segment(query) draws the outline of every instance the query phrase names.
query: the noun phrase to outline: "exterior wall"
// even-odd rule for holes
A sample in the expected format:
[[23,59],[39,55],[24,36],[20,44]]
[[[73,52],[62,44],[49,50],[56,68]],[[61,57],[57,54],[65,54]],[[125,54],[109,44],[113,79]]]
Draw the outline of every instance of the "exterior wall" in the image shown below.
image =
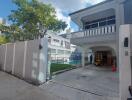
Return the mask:
[[124,4],[124,9],[125,19],[124,17],[125,21],[125,24],[132,24],[132,0],[126,0],[126,2]]
[[[131,52],[132,48],[129,47],[132,45],[131,43],[130,45],[130,41],[132,44],[132,39],[131,35],[132,37],[131,31],[132,33],[132,25],[122,25],[120,28],[120,32],[119,37],[120,41],[119,39],[119,68],[120,84],[120,100],[128,100],[126,99],[130,97],[130,92],[129,94],[128,88],[132,83],[131,84],[132,80],[130,79],[132,79],[131,72],[132,74],[131,69],[132,71],[131,67],[132,68],[131,61],[130,57],[131,59]],[[128,44],[129,42],[128,47],[124,47],[124,38],[127,37],[128,37],[129,41],[128,40]]]
[[35,84],[39,84],[45,82],[46,82],[47,74],[47,69],[48,65],[47,56],[48,55],[47,53],[48,49],[47,44],[48,46],[47,38],[42,38],[44,39],[28,41],[12,43],[3,45],[0,46],[0,69],[2,69],[4,71],[9,72],[14,75],[25,80],[29,82],[31,82]]

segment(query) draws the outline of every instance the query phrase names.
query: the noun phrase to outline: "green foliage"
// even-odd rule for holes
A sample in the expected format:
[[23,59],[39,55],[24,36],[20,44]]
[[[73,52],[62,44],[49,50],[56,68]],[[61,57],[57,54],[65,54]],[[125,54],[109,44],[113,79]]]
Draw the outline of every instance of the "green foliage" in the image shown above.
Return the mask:
[[[2,33],[10,43],[10,41],[14,42],[14,40],[20,40],[21,38],[20,37],[20,33],[22,33],[21,29],[17,26],[15,25],[8,26],[1,24],[0,25],[0,30]],[[22,34],[21,35],[22,37]]]
[[55,72],[67,69],[73,68],[73,66],[69,64],[58,64],[52,63],[51,66],[51,75],[54,71]]
[[10,19],[13,23],[10,28],[11,34],[12,32],[14,37],[15,35],[15,39],[17,39],[19,38],[20,40],[42,38],[46,34],[47,30],[51,30],[55,31],[64,30],[67,26],[67,24],[66,23],[62,21],[57,19],[55,9],[50,5],[45,4],[40,2],[36,0],[13,0],[13,3],[17,5],[18,9],[12,11],[11,15],[9,15],[9,21]]
[[7,43],[8,41],[8,39],[4,36],[0,36],[0,45],[3,44]]

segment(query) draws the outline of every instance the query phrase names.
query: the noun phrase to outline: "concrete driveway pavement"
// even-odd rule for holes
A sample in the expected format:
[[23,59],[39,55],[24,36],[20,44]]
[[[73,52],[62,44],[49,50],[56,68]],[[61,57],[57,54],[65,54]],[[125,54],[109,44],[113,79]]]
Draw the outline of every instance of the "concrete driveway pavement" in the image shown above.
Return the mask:
[[119,94],[119,81],[118,72],[112,72],[109,70],[100,70],[99,68],[93,69],[92,69],[89,67],[88,69],[84,68],[86,69],[80,68],[76,69],[60,74],[56,76],[49,82],[41,86],[40,87],[47,90],[51,91],[57,95],[61,96],[62,97],[68,98],[70,100],[118,100]]

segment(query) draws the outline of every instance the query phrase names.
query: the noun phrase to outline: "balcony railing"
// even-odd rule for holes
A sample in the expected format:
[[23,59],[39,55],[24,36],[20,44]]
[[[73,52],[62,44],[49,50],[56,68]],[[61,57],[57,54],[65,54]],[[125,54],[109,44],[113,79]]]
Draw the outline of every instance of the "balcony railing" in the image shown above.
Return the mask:
[[116,28],[115,24],[106,26],[95,28],[90,29],[77,32],[72,33],[71,38],[80,38],[85,37],[98,36],[105,35],[114,34],[116,32]]

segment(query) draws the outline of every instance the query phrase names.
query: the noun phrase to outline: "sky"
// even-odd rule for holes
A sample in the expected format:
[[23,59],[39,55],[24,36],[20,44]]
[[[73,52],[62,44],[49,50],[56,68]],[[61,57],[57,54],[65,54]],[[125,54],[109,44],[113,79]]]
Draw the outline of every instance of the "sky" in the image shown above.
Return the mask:
[[[38,0],[44,3],[51,4],[52,4],[52,6],[56,9],[57,15],[56,15],[58,19],[65,21],[68,25],[65,31],[61,33],[65,33],[67,29],[69,29],[70,27],[71,31],[76,31],[78,30],[78,26],[73,22],[71,20],[69,16],[68,15],[73,12],[87,7],[98,3],[102,1],[105,1],[103,0]],[[7,17],[11,12],[11,10],[15,10],[16,8],[16,7],[12,2],[12,0],[0,0],[0,18],[3,18],[7,19]]]

